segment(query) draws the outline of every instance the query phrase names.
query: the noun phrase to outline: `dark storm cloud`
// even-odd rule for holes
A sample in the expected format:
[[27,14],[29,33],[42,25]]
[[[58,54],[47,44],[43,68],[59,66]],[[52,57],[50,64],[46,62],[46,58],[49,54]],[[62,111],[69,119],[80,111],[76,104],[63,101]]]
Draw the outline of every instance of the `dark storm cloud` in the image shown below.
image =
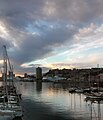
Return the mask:
[[11,26],[16,28],[25,30],[25,28],[28,24],[33,22],[36,19],[40,17],[41,17],[40,9],[41,9],[43,3],[41,2],[44,0],[40,1],[42,0],[32,0],[26,1],[28,0],[24,1],[26,0],[16,0],[18,1],[11,0],[5,1],[7,0],[0,0],[0,18],[6,22]]
[[[46,56],[49,56],[49,54],[52,54],[53,50],[54,50],[59,47],[66,43],[68,40],[70,47],[72,43],[71,39],[73,36],[77,31],[82,24],[86,24],[96,20],[98,19],[102,20],[103,16],[103,12],[102,14],[103,8],[103,1],[101,0],[0,0],[0,22],[4,23],[5,27],[6,27],[9,37],[5,38],[0,37],[0,48],[5,43],[8,47],[13,49],[9,51],[12,60],[15,64],[17,63],[20,65],[24,63],[43,58]],[[32,26],[32,28],[26,29],[30,26]],[[75,26],[71,28],[70,24],[71,25]]]
[[40,35],[36,34],[38,35],[33,34],[35,35],[29,34],[24,34],[22,40],[22,41],[19,45],[19,49],[15,49],[15,53],[17,54],[13,54],[13,55],[20,64],[34,60],[36,60],[42,58],[46,56],[49,56],[49,52],[50,53],[56,48],[62,46],[62,44],[68,40],[72,35],[74,31],[68,31],[68,29],[62,26],[57,29],[45,30],[43,30],[42,35]]

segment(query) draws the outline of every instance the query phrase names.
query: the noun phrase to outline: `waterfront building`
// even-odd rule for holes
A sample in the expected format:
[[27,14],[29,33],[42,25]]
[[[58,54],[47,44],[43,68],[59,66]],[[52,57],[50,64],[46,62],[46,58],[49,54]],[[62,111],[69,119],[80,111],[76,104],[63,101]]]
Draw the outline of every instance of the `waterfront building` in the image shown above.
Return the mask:
[[42,68],[38,67],[37,69],[36,67],[36,79],[38,80],[42,80]]
[[28,77],[27,73],[24,73],[24,78],[27,78]]

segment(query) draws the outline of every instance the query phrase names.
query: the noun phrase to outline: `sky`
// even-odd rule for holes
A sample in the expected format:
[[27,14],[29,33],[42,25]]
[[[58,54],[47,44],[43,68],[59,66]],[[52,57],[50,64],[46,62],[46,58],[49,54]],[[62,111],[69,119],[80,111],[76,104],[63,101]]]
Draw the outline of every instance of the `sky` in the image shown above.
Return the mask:
[[87,68],[96,67],[98,63],[100,67],[103,67],[103,0],[0,0],[0,67],[2,67],[2,60],[3,56],[2,51],[2,45],[6,45],[9,57],[11,62],[14,66],[14,70],[16,74],[24,74],[25,72],[30,73],[35,73],[35,67],[42,67],[44,72],[50,69],[59,68],[59,69],[68,68]]

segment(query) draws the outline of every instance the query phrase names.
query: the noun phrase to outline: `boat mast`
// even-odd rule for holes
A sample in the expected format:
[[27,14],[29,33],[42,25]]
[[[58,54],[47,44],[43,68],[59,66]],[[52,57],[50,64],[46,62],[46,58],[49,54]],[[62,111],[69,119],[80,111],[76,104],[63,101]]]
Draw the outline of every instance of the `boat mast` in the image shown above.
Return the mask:
[[[13,81],[13,65],[11,66],[9,58],[7,52],[5,44],[3,47],[4,49],[3,48],[4,52],[3,50],[4,61],[5,67],[6,78],[7,80],[7,67],[9,67],[9,75],[11,82],[11,86],[14,86]],[[7,64],[8,64],[8,65],[7,66]]]
[[[6,93],[6,97],[8,100],[8,94],[7,81],[7,55],[6,46],[4,44],[3,49],[3,74],[4,88],[4,96]],[[6,101],[5,100],[5,102],[6,102]]]
[[97,64],[98,72],[97,77],[98,75],[97,81],[98,79],[97,83],[98,87],[98,92],[100,92],[100,81],[99,74],[100,74],[99,70],[100,72],[99,68],[99,64]]

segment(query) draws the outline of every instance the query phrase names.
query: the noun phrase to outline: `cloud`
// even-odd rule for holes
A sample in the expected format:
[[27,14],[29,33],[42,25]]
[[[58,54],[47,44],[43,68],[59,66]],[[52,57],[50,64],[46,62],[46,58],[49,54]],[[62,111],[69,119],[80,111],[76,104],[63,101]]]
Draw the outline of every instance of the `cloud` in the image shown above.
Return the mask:
[[[45,58],[52,56],[56,54],[60,54],[58,50],[63,49],[63,51],[69,53],[69,55],[77,53],[82,50],[84,52],[91,49],[99,48],[103,46],[102,34],[103,26],[102,24],[103,20],[103,12],[102,14],[103,8],[103,1],[101,0],[55,0],[28,0],[30,1],[20,0],[15,1],[13,0],[0,0],[0,48],[5,44],[7,45],[8,53],[10,56],[12,62],[16,65],[22,66],[22,64],[24,64],[37,60]],[[68,49],[70,51],[65,51]],[[20,66],[20,69],[25,70],[21,68]],[[93,40],[94,42],[91,41]]]
[[[40,59],[46,56],[49,56],[50,52],[51,54],[54,49],[55,51],[55,48],[59,48],[61,46],[67,41],[68,41],[68,38],[71,38],[73,33],[71,33],[71,31],[63,26],[60,26],[60,28],[56,28],[48,30],[43,30],[42,35],[34,34],[29,33],[31,34],[26,33],[28,32],[23,33],[21,37],[19,38],[20,37],[16,38],[20,41],[18,44],[18,41],[15,41],[15,44],[19,47],[14,48],[14,54],[11,56],[17,59],[14,60],[16,60],[21,64],[25,62],[29,62],[35,60]],[[11,53],[12,55],[12,50]]]
[[101,0],[94,0],[96,1],[92,0],[91,1],[87,0],[77,0],[79,1],[75,0],[62,0],[64,1],[60,0],[52,0],[52,2],[49,0],[48,1],[45,5],[43,9],[45,8],[48,9],[48,12],[45,12],[44,10],[44,14],[50,17],[52,16],[53,17],[56,19],[57,18],[65,20],[72,21],[75,23],[81,22],[85,23],[89,22],[93,20],[93,21],[98,18],[99,19],[103,18],[103,14],[102,13],[103,9],[102,4],[103,6],[103,1]]

